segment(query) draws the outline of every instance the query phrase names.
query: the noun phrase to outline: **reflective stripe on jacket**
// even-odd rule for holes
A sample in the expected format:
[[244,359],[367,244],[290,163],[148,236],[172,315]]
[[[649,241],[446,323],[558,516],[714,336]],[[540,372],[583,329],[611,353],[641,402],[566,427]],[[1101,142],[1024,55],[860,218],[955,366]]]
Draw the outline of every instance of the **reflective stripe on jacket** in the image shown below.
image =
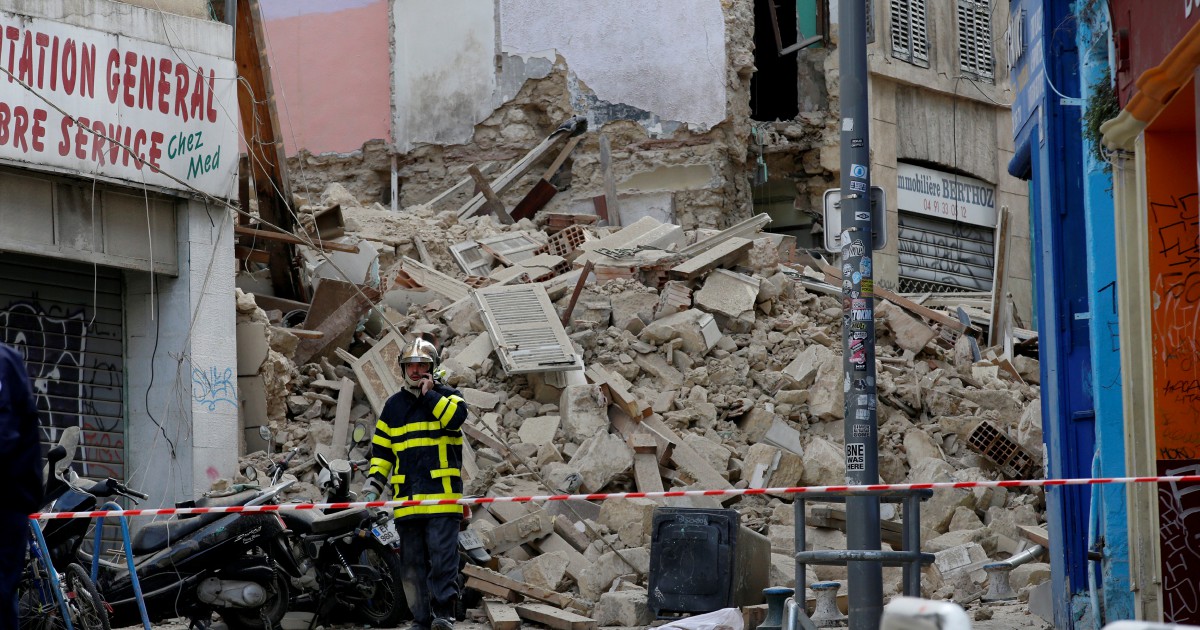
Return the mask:
[[[391,484],[393,500],[429,500],[462,498],[462,434],[460,429],[467,416],[467,406],[457,390],[440,383],[424,395],[417,396],[407,390],[402,390],[389,398],[377,423],[372,443],[372,454],[369,473],[369,484],[381,491],[384,483]],[[463,513],[461,505],[397,507],[393,515],[398,519]]]

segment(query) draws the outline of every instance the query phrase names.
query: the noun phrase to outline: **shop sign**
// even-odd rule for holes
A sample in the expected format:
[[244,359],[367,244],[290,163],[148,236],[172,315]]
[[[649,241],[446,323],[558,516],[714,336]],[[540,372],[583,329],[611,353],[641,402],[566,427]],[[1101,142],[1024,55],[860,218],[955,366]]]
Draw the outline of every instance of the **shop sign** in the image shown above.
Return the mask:
[[0,155],[0,160],[159,187],[188,191],[193,188],[218,197],[230,198],[235,191],[238,158],[236,68],[233,60],[59,22],[0,11]]
[[994,186],[982,180],[899,162],[897,182],[897,209],[991,228],[996,226],[997,211]]

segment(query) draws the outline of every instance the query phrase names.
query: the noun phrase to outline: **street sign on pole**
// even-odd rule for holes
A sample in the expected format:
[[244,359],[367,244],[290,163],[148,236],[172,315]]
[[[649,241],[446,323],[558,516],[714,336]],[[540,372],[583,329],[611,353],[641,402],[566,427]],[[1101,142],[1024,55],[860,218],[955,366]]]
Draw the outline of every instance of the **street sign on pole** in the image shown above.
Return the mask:
[[[846,482],[853,485],[878,483],[878,445],[873,288],[873,211],[868,196],[870,189],[870,112],[868,99],[867,44],[867,0],[842,0],[839,4],[840,125],[841,159],[841,225],[840,235],[843,306],[844,431]],[[848,568],[848,599],[849,625],[852,630],[878,630],[883,612],[882,563],[878,560],[850,560]],[[880,505],[878,496],[848,496],[847,501],[847,550],[881,550]]]
[[[841,189],[830,189],[825,191],[823,198],[824,220],[824,244],[825,250],[831,253],[840,253],[842,248],[841,237],[843,233],[841,209]],[[883,188],[878,186],[871,186],[871,219],[873,223],[873,250],[880,250],[885,247],[888,239],[886,219],[887,214],[886,194]]]

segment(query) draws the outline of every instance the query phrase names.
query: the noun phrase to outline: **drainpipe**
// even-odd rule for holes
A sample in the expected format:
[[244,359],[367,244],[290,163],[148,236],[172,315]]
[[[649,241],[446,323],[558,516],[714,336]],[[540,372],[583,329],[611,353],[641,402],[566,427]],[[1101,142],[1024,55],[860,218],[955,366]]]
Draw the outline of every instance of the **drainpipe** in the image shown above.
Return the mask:
[[1035,545],[1019,553],[1012,556],[1002,562],[1011,568],[1015,568],[1031,561],[1040,556],[1045,550],[1043,545]]
[[[1102,551],[1097,551],[1097,536],[1099,528],[1099,505],[1102,495],[1100,485],[1092,485],[1091,490],[1090,511],[1087,543],[1089,603],[1093,622],[1093,627],[1099,629],[1102,625],[1096,580],[1096,569],[1103,567],[1098,565],[1103,559]],[[1100,459],[1098,450],[1094,455],[1092,465],[1092,478],[1098,478]]]

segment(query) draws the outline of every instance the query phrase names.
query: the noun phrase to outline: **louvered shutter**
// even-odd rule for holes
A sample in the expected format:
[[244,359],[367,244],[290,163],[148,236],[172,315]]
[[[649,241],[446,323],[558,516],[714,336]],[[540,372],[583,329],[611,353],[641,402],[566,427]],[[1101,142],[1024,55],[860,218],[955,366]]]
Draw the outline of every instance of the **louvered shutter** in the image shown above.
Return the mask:
[[468,276],[480,276],[485,277],[489,274],[492,267],[492,259],[480,248],[478,243],[472,240],[468,240],[450,246],[450,250],[453,257]]
[[539,284],[508,285],[494,286],[475,291],[473,295],[482,312],[485,326],[493,341],[502,366],[508,375],[535,372],[578,370],[573,344],[568,337],[544,288]]
[[958,37],[960,68],[970,79],[994,81],[994,58],[991,28],[991,13],[990,0],[958,0],[957,14],[958,20]]
[[927,15],[925,0],[891,0],[891,22],[892,56],[923,67],[929,67]]

